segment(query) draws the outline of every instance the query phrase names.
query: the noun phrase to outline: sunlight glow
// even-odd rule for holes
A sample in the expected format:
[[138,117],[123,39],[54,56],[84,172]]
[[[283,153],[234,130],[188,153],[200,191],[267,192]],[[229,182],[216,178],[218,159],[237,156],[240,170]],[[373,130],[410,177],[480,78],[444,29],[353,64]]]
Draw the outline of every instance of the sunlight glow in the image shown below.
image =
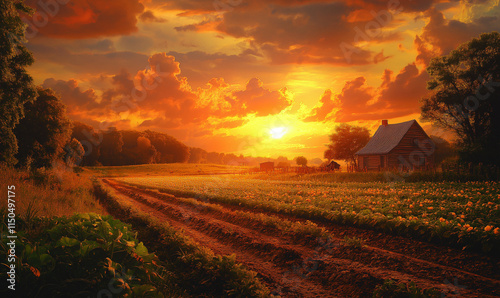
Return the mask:
[[271,128],[269,132],[272,138],[275,139],[281,139],[288,131],[289,130],[285,127],[277,127],[275,128]]

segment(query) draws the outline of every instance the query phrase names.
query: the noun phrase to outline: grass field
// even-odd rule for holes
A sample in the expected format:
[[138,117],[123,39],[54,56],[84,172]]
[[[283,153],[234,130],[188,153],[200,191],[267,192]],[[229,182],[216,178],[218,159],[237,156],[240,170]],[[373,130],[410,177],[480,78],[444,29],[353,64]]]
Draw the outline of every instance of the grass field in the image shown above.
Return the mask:
[[500,184],[496,182],[475,182],[461,183],[455,182],[427,183],[336,183],[305,181],[272,181],[225,175],[220,176],[168,177],[124,177],[117,180],[131,184],[159,190],[181,196],[187,196],[277,213],[289,214],[303,218],[358,226],[423,238],[430,240],[471,247],[477,245],[487,252],[498,246],[500,237]]
[[225,174],[234,174],[248,171],[249,167],[208,164],[188,164],[179,163],[175,164],[162,164],[140,165],[127,166],[105,167],[89,167],[84,170],[88,170],[101,177],[112,177],[135,176],[168,176],[191,175]]
[[[36,217],[68,216],[77,213],[91,213],[107,214],[95,199],[92,192],[92,188],[91,175],[87,172],[77,174],[70,171],[58,170],[37,171],[32,173],[13,169],[0,164],[0,186],[3,191],[7,192],[7,186],[15,186],[15,198],[16,214],[24,219],[28,219]],[[7,205],[7,200],[0,200],[0,209],[6,209]]]

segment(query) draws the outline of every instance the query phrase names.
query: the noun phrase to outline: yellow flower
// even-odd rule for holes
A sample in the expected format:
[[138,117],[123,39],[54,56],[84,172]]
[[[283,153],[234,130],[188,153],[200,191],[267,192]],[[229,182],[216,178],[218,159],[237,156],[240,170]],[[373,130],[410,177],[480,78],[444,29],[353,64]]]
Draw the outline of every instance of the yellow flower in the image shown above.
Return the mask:
[[492,226],[489,225],[487,226],[483,229],[487,232],[491,230],[492,230]]
[[474,228],[473,227],[469,227],[467,230],[467,232],[469,232],[473,230]]
[[439,217],[440,222],[444,222],[445,220],[445,219],[441,217],[440,219]]
[[500,233],[500,229],[499,228],[495,228],[493,232],[495,233],[493,234],[499,234]]

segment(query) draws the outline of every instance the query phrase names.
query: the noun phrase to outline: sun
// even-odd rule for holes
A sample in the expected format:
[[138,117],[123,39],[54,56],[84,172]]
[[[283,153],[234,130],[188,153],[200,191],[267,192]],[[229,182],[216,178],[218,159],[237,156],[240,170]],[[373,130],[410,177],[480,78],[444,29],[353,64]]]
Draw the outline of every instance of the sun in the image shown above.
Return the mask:
[[275,139],[280,139],[288,132],[288,128],[284,127],[277,127],[269,130],[269,132],[272,138]]

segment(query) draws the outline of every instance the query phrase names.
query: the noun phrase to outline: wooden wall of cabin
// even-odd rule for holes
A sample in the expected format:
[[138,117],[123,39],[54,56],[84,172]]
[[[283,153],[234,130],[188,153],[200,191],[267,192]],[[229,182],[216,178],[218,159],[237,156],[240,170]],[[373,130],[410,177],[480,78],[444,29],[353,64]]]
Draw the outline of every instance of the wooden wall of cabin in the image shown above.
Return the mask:
[[401,164],[406,168],[411,168],[415,169],[429,167],[433,167],[434,163],[434,149],[428,141],[431,141],[417,124],[413,124],[401,141],[390,153],[388,159],[388,168],[398,168]]

